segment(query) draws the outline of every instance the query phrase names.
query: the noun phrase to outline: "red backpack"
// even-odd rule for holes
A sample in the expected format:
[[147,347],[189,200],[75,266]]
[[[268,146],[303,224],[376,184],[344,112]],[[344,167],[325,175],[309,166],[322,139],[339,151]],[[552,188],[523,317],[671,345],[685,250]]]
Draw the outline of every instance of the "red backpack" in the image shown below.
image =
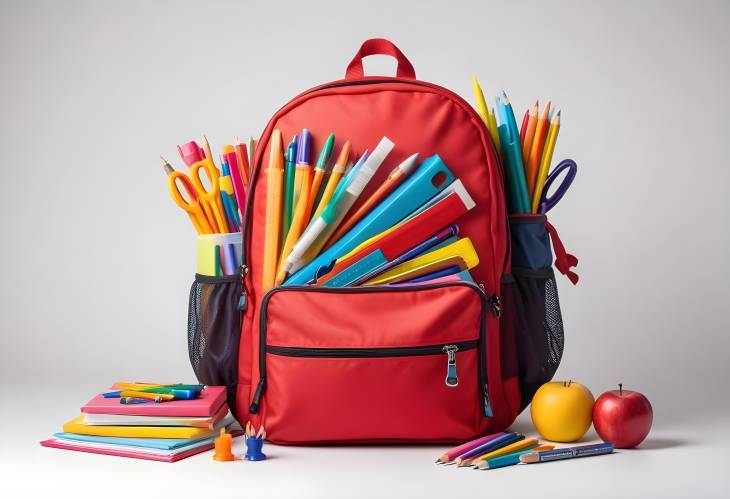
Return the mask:
[[[265,425],[268,440],[285,444],[461,441],[507,428],[529,401],[537,386],[552,378],[563,351],[563,331],[545,215],[519,215],[508,219],[503,191],[503,175],[497,151],[481,118],[465,100],[445,88],[417,79],[412,65],[395,45],[384,39],[367,40],[347,67],[345,78],[304,91],[275,113],[261,136],[255,157],[243,231],[243,296],[238,296],[240,280],[223,277],[231,305],[236,302],[242,310],[240,336],[209,342],[207,355],[214,360],[193,362],[202,381],[228,384],[229,403],[239,421]],[[333,131],[340,147],[346,139],[361,153],[387,135],[396,145],[359,199],[366,199],[395,166],[417,151],[422,159],[437,154],[470,193],[477,206],[457,221],[461,237],[470,237],[481,262],[470,271],[476,284],[465,282],[395,286],[328,288],[313,286],[276,287],[265,293],[261,290],[266,192],[266,168],[271,135],[276,127],[287,139],[307,127],[318,145]],[[397,60],[397,77],[364,76],[362,58],[374,54],[390,55]],[[557,263],[566,272],[577,262],[556,243]],[[208,366],[201,377],[201,363]]]

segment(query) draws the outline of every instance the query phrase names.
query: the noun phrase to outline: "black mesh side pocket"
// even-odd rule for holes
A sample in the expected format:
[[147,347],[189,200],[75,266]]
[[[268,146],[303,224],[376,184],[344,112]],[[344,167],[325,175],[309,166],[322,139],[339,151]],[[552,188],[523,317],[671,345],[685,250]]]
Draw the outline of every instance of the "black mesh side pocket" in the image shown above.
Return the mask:
[[516,314],[514,325],[517,347],[521,393],[521,411],[529,404],[536,390],[544,383],[551,380],[559,365],[564,350],[564,331],[556,281],[552,268],[537,270],[513,268],[514,287],[513,304]]
[[204,276],[198,274],[191,288],[188,315],[188,347],[190,361],[198,381],[204,385],[227,386],[228,403],[231,410],[235,410],[235,397],[237,377],[238,355],[241,330],[241,313],[238,306],[241,293],[240,276],[236,275],[221,277]]

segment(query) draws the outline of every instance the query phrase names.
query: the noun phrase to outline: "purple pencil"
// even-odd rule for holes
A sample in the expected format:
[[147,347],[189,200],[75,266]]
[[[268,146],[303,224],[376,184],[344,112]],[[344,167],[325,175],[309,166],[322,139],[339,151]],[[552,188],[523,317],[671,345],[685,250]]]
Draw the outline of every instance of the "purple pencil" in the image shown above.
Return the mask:
[[457,457],[454,461],[459,466],[468,464],[472,457],[475,457],[490,451],[495,450],[525,438],[524,435],[515,433],[509,433],[492,441],[472,449]]
[[437,459],[436,463],[450,463],[457,457],[466,452],[479,446],[492,441],[500,437],[509,434],[504,432],[487,435],[465,443],[451,449]]

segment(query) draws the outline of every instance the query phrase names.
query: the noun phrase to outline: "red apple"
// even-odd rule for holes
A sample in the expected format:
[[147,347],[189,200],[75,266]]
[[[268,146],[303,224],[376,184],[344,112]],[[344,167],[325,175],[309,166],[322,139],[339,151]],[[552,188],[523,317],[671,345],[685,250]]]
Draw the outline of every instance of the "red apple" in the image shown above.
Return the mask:
[[650,402],[643,394],[635,391],[623,390],[621,383],[618,390],[614,390],[603,393],[596,401],[593,410],[593,424],[598,434],[604,441],[612,444],[617,448],[632,448],[641,443],[647,436],[652,426],[653,412]]

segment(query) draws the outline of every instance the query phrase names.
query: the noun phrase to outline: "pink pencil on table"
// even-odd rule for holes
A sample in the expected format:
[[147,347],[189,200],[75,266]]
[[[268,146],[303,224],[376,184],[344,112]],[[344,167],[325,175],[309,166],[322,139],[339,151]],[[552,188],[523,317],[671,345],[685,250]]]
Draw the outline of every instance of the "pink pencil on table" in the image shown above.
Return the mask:
[[437,459],[436,463],[442,463],[446,464],[451,463],[459,456],[469,451],[494,440],[507,434],[506,432],[501,432],[481,437],[451,449]]

